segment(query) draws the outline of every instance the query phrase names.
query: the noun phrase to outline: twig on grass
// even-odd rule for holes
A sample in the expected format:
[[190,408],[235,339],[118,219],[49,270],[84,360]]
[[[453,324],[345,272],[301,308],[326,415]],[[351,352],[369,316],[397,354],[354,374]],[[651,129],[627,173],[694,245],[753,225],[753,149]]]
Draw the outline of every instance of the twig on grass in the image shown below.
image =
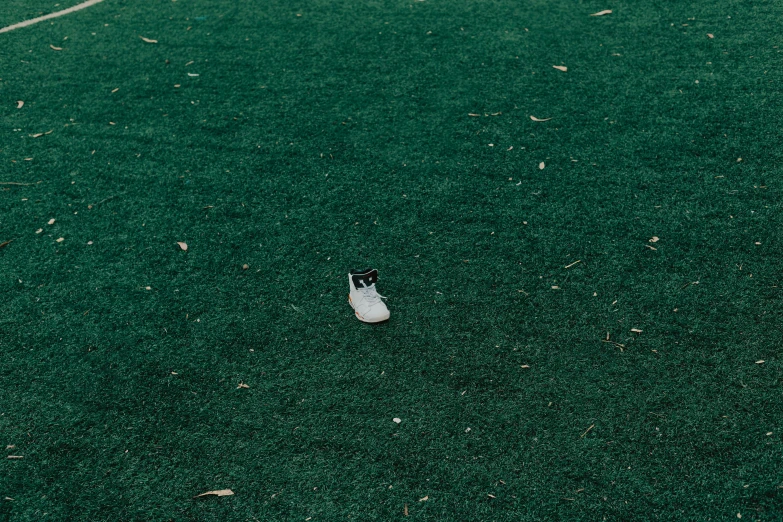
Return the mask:
[[614,341],[608,340],[601,340],[602,342],[611,344],[616,346],[619,347],[621,352],[624,351],[625,345],[618,343]]
[[0,243],[0,248],[4,247],[11,243],[13,240],[14,239],[10,240]]
[[587,434],[588,433],[594,428],[595,424],[592,424],[580,437],[580,438],[584,438]]
[[33,183],[29,183],[11,182],[0,182],[0,185],[7,185],[24,186],[28,186],[33,185]]

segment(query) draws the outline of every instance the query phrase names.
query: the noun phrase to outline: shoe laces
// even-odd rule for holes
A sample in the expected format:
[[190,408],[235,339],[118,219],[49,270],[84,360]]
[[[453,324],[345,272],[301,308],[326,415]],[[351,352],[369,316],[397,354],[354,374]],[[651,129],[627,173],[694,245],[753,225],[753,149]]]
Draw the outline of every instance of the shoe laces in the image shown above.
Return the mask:
[[357,289],[363,296],[365,301],[371,306],[376,304],[382,300],[380,299],[386,299],[386,297],[379,294],[376,289],[374,284],[370,285],[372,286]]

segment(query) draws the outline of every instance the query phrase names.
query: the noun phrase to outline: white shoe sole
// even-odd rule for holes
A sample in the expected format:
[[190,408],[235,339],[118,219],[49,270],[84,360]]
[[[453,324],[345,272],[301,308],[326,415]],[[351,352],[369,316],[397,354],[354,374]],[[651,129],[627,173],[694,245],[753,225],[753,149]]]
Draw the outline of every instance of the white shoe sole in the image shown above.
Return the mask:
[[348,299],[351,306],[354,309],[356,317],[361,321],[366,323],[370,323],[370,324],[383,322],[389,320],[390,315],[384,318],[372,320],[369,320],[365,318],[356,311],[349,293]]

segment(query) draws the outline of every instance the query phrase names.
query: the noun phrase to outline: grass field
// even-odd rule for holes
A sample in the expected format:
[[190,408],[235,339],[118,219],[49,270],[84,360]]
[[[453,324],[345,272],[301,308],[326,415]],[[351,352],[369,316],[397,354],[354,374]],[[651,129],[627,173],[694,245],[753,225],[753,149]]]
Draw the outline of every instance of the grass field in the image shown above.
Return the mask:
[[[107,0],[79,12],[0,35],[0,445],[0,522],[43,520],[136,521],[531,520],[783,520],[783,325],[782,101],[781,1],[727,0],[684,2],[570,0],[418,1]],[[378,267],[392,320],[375,326],[359,323],[347,303],[347,271],[366,266]],[[63,9],[79,2],[10,1],[0,4],[0,27]],[[226,488],[233,496],[193,496]]]

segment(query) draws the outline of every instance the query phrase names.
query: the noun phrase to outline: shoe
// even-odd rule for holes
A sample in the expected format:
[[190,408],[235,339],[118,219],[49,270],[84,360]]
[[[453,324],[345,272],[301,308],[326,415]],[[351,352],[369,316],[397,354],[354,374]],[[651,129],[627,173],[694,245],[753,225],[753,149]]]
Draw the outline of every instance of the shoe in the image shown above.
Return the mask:
[[349,303],[355,311],[355,315],[360,321],[368,323],[376,323],[388,320],[390,316],[390,312],[382,300],[383,296],[377,293],[375,286],[378,278],[378,272],[374,269],[367,269],[363,270],[352,270],[349,274],[349,285],[350,289],[349,298]]

